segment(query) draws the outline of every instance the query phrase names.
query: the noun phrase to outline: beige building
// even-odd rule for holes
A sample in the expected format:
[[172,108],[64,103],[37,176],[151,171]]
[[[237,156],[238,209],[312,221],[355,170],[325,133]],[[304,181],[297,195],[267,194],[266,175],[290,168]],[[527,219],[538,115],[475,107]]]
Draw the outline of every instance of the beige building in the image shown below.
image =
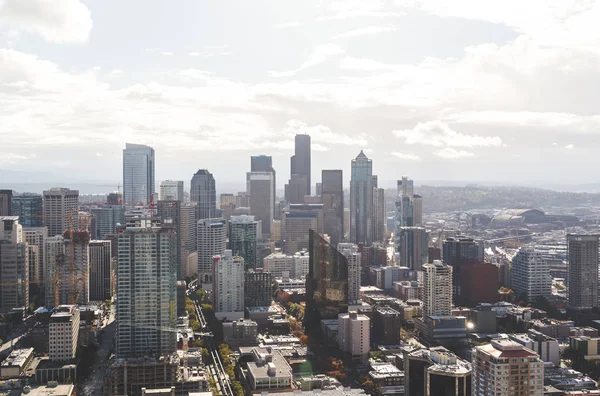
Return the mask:
[[338,315],[338,345],[341,350],[352,355],[353,359],[362,362],[367,362],[369,357],[370,349],[370,319],[366,315],[358,314],[354,311],[347,313]]
[[51,361],[68,361],[76,357],[79,333],[80,321],[80,313],[78,308],[74,305],[61,305],[56,308],[50,319],[49,328],[49,357]]
[[294,254],[301,250],[309,248],[309,229],[323,235],[323,204],[290,204],[288,208],[283,213],[283,238],[285,241],[285,252],[289,254]]
[[43,192],[43,198],[44,220],[47,227],[49,236],[61,235],[66,231],[70,229],[79,230],[78,202],[79,194],[79,190],[71,190],[67,188],[53,188]]
[[451,315],[452,303],[452,268],[439,260],[435,260],[433,264],[427,264],[423,265],[423,316],[447,316]]

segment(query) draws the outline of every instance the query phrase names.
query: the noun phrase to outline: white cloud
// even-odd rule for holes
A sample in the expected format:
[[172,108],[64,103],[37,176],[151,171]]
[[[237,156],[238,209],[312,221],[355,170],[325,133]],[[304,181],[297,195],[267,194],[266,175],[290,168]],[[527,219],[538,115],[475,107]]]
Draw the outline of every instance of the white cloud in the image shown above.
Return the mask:
[[360,28],[352,30],[333,36],[332,39],[341,39],[372,35],[388,32],[392,32],[398,30],[393,26],[370,26],[368,27]]
[[0,0],[0,24],[7,24],[16,30],[38,34],[47,41],[62,43],[81,43],[87,41],[93,24],[90,11],[80,0],[60,0],[56,1],[44,0]]
[[574,148],[574,145],[573,144],[569,144],[565,146],[566,149],[570,149],[569,150]]
[[501,137],[487,137],[476,135],[469,135],[460,133],[452,129],[442,121],[436,120],[417,124],[413,129],[398,130],[394,130],[393,133],[396,137],[403,138],[407,144],[419,144],[440,147],[446,146],[453,147],[500,147],[502,143]]
[[390,153],[395,157],[402,160],[417,161],[421,161],[421,157],[415,154],[407,153],[395,152]]
[[173,56],[174,54],[173,52],[169,51],[162,51],[161,50],[160,55],[165,56]]
[[316,66],[325,62],[331,58],[344,54],[344,50],[338,45],[329,43],[327,44],[320,45],[315,48],[306,61],[302,63],[299,67],[293,70],[285,71],[281,72],[275,71],[271,71],[270,74],[273,77],[288,77],[292,76],[305,69]]
[[405,16],[404,12],[398,10],[390,9],[390,1],[382,0],[371,0],[367,1],[361,0],[336,0],[331,2],[328,8],[324,14],[317,17],[316,21],[322,21],[341,20],[353,18],[381,18]]
[[[320,125],[310,126],[306,123],[296,119],[293,119],[286,122],[283,132],[285,135],[294,136],[297,134],[307,134],[311,136],[311,142],[333,145],[356,146],[367,146],[369,143],[365,135],[353,136],[346,135],[333,132],[330,128],[324,125]],[[313,149],[315,146],[313,143],[312,145]]]
[[15,164],[19,162],[21,162],[28,159],[28,157],[27,156],[14,153],[4,153],[0,154],[0,164]]
[[288,21],[290,22],[286,22],[278,24],[274,27],[281,29],[291,28],[303,26],[304,25],[302,22],[298,21]]
[[463,150],[457,150],[453,148],[449,147],[445,148],[434,152],[434,155],[447,159],[456,159],[469,157],[473,157],[475,153],[465,151]]

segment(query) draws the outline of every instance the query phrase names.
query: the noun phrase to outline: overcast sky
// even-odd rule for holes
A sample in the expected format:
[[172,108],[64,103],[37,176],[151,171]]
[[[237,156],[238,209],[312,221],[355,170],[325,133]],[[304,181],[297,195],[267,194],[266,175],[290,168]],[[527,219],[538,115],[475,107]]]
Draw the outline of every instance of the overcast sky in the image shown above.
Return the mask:
[[600,2],[589,0],[396,0],[209,1],[107,0],[0,0],[0,169],[53,173],[66,180],[120,181],[124,142],[148,144],[156,148],[156,179],[189,179],[198,168],[208,168],[219,182],[243,186],[251,155],[272,154],[280,188],[289,176],[289,163],[295,133],[310,133],[313,143],[313,181],[320,181],[320,169],[342,168],[348,184],[350,161],[364,148],[381,180],[392,181],[406,174],[417,180],[440,180],[586,183],[597,181],[600,143]]

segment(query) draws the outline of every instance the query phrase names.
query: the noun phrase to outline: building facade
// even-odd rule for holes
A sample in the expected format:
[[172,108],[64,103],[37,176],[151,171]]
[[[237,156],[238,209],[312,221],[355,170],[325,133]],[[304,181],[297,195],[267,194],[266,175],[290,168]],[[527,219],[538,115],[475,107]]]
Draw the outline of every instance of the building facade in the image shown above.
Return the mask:
[[567,282],[568,286],[568,308],[580,310],[585,309],[590,309],[598,307],[598,291],[599,235],[581,235],[567,234],[567,250],[568,272]]
[[43,204],[45,225],[48,229],[48,236],[62,235],[66,231],[70,229],[77,231],[79,228],[78,205],[79,191],[65,188],[53,188],[43,192]]
[[343,170],[322,170],[322,174],[321,195],[323,204],[324,218],[323,232],[329,236],[333,247],[344,240],[344,202],[343,179]]
[[14,308],[29,307],[29,254],[27,243],[23,242],[22,227],[18,221],[18,217],[14,216],[0,216],[0,226],[1,224],[0,236],[0,313],[6,313]]
[[273,280],[272,276],[269,272],[255,271],[251,269],[245,272],[244,277],[244,307],[262,307],[271,305],[273,292],[272,288]]
[[308,249],[309,230],[313,230],[320,234],[323,233],[323,204],[290,204],[283,214],[283,237],[285,241],[285,252],[289,254],[294,254],[299,251]]
[[213,305],[216,317],[220,319],[236,320],[244,318],[244,292],[245,288],[244,259],[238,256],[233,256],[231,250],[225,250],[224,254],[219,256],[214,256],[213,275],[214,280],[213,289]]
[[138,144],[126,143],[126,147],[123,151],[123,200],[125,205],[132,206],[138,204],[145,205],[151,203],[155,192],[155,153],[153,148],[149,146]]
[[105,301],[111,299],[112,295],[111,278],[112,273],[111,258],[111,242],[107,240],[91,240],[89,244],[89,285],[90,301]]
[[550,274],[548,265],[541,252],[535,250],[530,248],[521,248],[514,257],[512,261],[511,278],[511,286],[515,293],[515,297],[519,298],[524,295],[528,303],[534,303],[538,297],[549,297],[552,293],[552,279]]
[[357,245],[349,243],[341,243],[337,245],[337,250],[346,257],[348,265],[348,298],[349,304],[356,304],[360,298],[361,274],[361,254]]
[[247,190],[249,197],[250,214],[254,216],[256,221],[261,221],[263,235],[267,240],[271,233],[271,226],[274,218],[275,208],[275,177],[273,172],[261,172],[257,171],[247,173]]
[[76,357],[78,343],[80,323],[80,312],[76,305],[61,305],[55,308],[54,312],[50,318],[49,327],[49,357],[51,361],[60,362],[70,361]]
[[262,238],[262,225],[260,221],[255,220],[254,216],[240,215],[242,216],[231,216],[228,223],[229,248],[234,256],[239,256],[243,258],[247,269],[253,268],[257,268],[257,241]]
[[209,284],[213,282],[213,256],[220,256],[224,254],[226,249],[226,222],[222,219],[204,219],[197,222],[197,232],[198,278],[200,283]]
[[372,161],[361,151],[357,157],[352,160],[351,166],[350,195],[350,241],[354,243],[362,243],[368,245],[372,244],[373,238],[372,222],[373,216],[373,196]]
[[311,195],[311,139],[310,135],[304,134],[299,134],[295,136],[295,153],[291,158],[291,175],[298,175],[305,176],[306,190],[306,195]]
[[343,351],[350,354],[354,360],[364,363],[368,361],[370,350],[370,319],[368,316],[352,311],[347,313],[339,314],[338,319],[338,332],[337,339],[339,348]]
[[436,261],[432,264],[427,264],[423,265],[423,316],[447,316],[451,315],[452,303],[452,268],[440,261]]
[[399,232],[397,250],[400,255],[400,266],[407,267],[412,270],[420,270],[422,265],[428,262],[428,252],[429,234],[424,227],[402,227],[398,230]]
[[13,196],[11,202],[11,215],[19,217],[20,224],[24,227],[40,227],[44,226],[43,199],[42,195],[31,193],[26,193]]
[[180,180],[162,180],[159,185],[159,200],[170,201],[178,201],[183,202],[184,198],[184,182]]
[[198,220],[214,218],[216,217],[216,189],[215,180],[212,174],[207,169],[199,169],[193,176],[191,180],[190,195],[190,201],[196,208],[196,219]]

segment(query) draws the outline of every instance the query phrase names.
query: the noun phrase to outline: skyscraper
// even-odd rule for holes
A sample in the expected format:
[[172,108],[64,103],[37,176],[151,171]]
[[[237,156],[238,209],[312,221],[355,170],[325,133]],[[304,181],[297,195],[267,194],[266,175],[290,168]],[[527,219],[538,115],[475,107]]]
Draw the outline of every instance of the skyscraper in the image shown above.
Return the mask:
[[182,234],[181,229],[181,221],[180,217],[181,213],[181,201],[173,200],[165,201],[159,200],[157,207],[157,214],[161,221],[162,226],[172,228],[176,234],[176,242],[174,254],[175,254],[177,265],[177,279],[183,279],[183,268],[181,265],[181,251],[182,243],[181,238]]
[[223,255],[226,248],[226,221],[222,219],[205,219],[197,221],[197,242],[198,264],[198,278],[200,283],[207,284],[213,283],[213,257]]
[[187,205],[182,205],[180,209],[180,227],[179,227],[181,247],[180,254],[181,252],[181,261],[179,264],[179,268],[178,273],[189,274],[185,276],[190,276],[197,273],[197,258],[190,275],[188,270],[187,272],[189,259],[191,253],[196,252],[197,238],[197,225],[195,209],[193,206]]
[[321,192],[324,214],[324,233],[329,235],[332,245],[335,246],[344,239],[344,202],[343,179],[343,170],[322,170],[322,177]]
[[43,200],[45,224],[47,227],[49,236],[61,235],[67,230],[71,229],[75,231],[79,229],[78,206],[79,191],[65,188],[53,188],[43,192]]
[[413,195],[413,222],[415,226],[422,226],[423,224],[423,199],[421,195]]
[[261,222],[254,219],[254,216],[240,215],[242,216],[232,216],[228,222],[229,248],[234,256],[239,256],[243,258],[247,269],[253,268],[257,268],[257,240],[262,238],[262,231]]
[[[71,305],[76,304],[85,305],[89,303],[89,248],[90,236],[87,231],[77,231],[70,233],[65,233],[64,242],[64,249],[65,255],[61,265],[54,267],[58,272],[58,278],[60,282],[58,286],[59,292],[59,304],[63,305],[66,304]],[[55,274],[49,274],[49,279],[55,279]]]
[[214,280],[213,291],[213,305],[216,317],[220,319],[226,318],[230,320],[242,319],[244,316],[244,283],[245,279],[244,272],[244,259],[238,256],[233,256],[231,250],[225,250],[224,255],[214,256],[213,275]]
[[90,301],[104,301],[110,299],[112,296],[111,283],[111,242],[107,240],[92,240],[89,244],[89,283]]
[[285,253],[292,254],[304,249],[308,249],[309,245],[309,230],[313,230],[318,233],[323,234],[323,204],[290,204],[283,214],[283,237],[285,241]]
[[385,190],[382,188],[378,188],[378,180],[377,176],[372,176],[373,184],[373,224],[372,228],[373,232],[373,241],[383,241],[386,237],[385,233],[386,213],[385,198],[384,194]]
[[26,193],[18,195],[12,197],[11,212],[12,216],[18,216],[20,224],[24,227],[40,227],[44,225],[43,212],[43,200],[42,195],[30,193]]
[[107,235],[116,234],[117,224],[123,225],[125,222],[125,208],[121,205],[109,205],[107,204],[90,210],[95,219],[95,237],[102,241]]
[[572,309],[582,310],[598,307],[598,293],[599,235],[583,235],[567,234],[568,286],[568,307]]
[[272,302],[272,297],[273,291],[272,287],[273,283],[273,278],[271,273],[257,270],[257,271],[251,269],[245,272],[244,295],[244,307],[249,307],[270,306]]
[[445,263],[453,267],[453,294],[461,296],[461,293],[459,284],[460,274],[460,265],[471,262],[482,262],[484,259],[483,249],[484,249],[482,241],[476,241],[472,238],[458,237],[456,238],[447,238],[443,243],[442,258]]
[[350,304],[356,304],[360,298],[360,290],[361,284],[360,280],[361,276],[361,254],[357,245],[349,243],[341,243],[337,245],[337,250],[346,257],[348,265],[348,300]]
[[365,315],[352,311],[347,313],[341,313],[338,317],[338,332],[337,339],[339,348],[343,351],[351,355],[353,360],[365,363],[368,361],[370,349],[370,318]]
[[118,358],[145,357],[156,357],[176,352],[176,271],[177,265],[174,254],[175,234],[171,228],[163,228],[158,220],[136,218],[129,220],[124,232],[118,238],[117,292],[118,296],[117,313],[116,354]]
[[13,192],[11,190],[3,189],[5,190],[0,190],[0,216],[9,216],[11,215],[12,197]]
[[[273,167],[272,160],[272,156],[260,155],[258,156],[251,156],[251,172],[269,172],[272,174],[273,186],[273,191],[272,193],[273,199],[274,202],[276,198],[276,185],[277,187],[276,178],[276,172]],[[277,213],[275,213],[275,207],[274,209],[274,217],[277,217]]]
[[306,195],[310,195],[307,188],[307,175],[292,174],[288,184],[285,185],[285,198],[288,203],[293,204],[299,204],[304,203],[304,198]]
[[358,156],[352,160],[351,167],[350,196],[350,241],[354,243],[363,243],[369,246],[373,240],[372,220],[373,218],[373,207],[372,162],[361,150]]
[[552,293],[552,278],[550,274],[548,265],[541,253],[530,248],[521,248],[514,257],[512,261],[511,278],[511,287],[514,291],[518,300],[522,295],[526,295],[526,301],[530,303],[534,303],[538,297],[549,297]]
[[184,194],[184,181],[168,180],[162,180],[159,185],[159,200],[178,201],[183,202]]
[[44,249],[45,259],[44,257],[45,264],[44,279],[47,281],[45,285],[45,305],[49,308],[60,305],[59,285],[60,279],[59,275],[61,270],[65,264],[65,250],[64,239],[62,235],[55,235],[45,239],[45,245]]
[[306,195],[311,195],[311,139],[310,135],[300,134],[295,136],[295,153],[291,158],[291,175],[297,175],[306,176]]
[[125,205],[146,204],[152,203],[152,197],[155,192],[155,153],[153,148],[149,146],[138,144],[126,143],[126,147],[123,151],[123,200]]
[[0,226],[1,224],[0,236],[0,312],[9,312],[12,308],[28,307],[29,303],[29,260],[27,244],[23,242],[22,227],[18,222],[17,216],[0,216]]
[[275,199],[274,194],[274,174],[271,172],[258,172],[251,172],[247,174],[247,186],[249,197],[250,213],[254,216],[257,221],[261,221],[263,236],[269,237],[271,233],[271,227],[274,216]]
[[196,205],[196,216],[197,220],[213,218],[216,217],[216,191],[215,180],[212,174],[207,169],[199,169],[194,175],[191,180],[190,199],[191,203]]
[[438,260],[431,264],[427,264],[423,265],[424,276],[423,277],[423,316],[450,316],[452,307],[452,268]]
[[400,255],[400,264],[413,270],[421,270],[421,266],[429,261],[428,258],[428,248],[429,234],[424,227],[401,227],[398,231],[397,243],[396,247]]

